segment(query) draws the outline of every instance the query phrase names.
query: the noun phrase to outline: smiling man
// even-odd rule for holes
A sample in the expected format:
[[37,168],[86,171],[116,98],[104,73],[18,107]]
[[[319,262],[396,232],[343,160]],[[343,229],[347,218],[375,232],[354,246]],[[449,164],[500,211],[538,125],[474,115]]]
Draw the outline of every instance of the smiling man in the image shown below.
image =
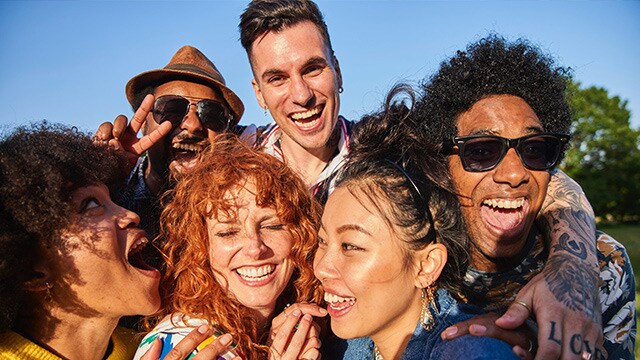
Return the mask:
[[[443,336],[449,339],[470,332],[476,335],[500,337],[509,342],[518,337],[506,330],[516,328],[528,317],[536,320],[538,349],[535,355],[536,337],[529,336],[529,349],[537,359],[601,358],[632,359],[636,333],[635,294],[633,271],[625,248],[606,234],[593,230],[589,225],[584,196],[555,166],[560,161],[569,138],[571,112],[565,97],[566,85],[569,79],[566,71],[525,41],[510,43],[498,36],[491,36],[473,44],[442,64],[436,74],[422,86],[423,95],[415,107],[422,134],[429,142],[442,144],[442,160],[448,167],[457,190],[467,228],[472,240],[470,266],[464,281],[464,294],[468,301],[489,310],[507,313],[496,321],[497,316],[473,320],[450,328]],[[549,197],[570,204],[563,210],[550,210]],[[598,268],[591,266],[592,259],[597,261]]]
[[342,77],[338,61],[332,48],[327,26],[317,5],[311,1],[300,0],[252,1],[242,15],[240,24],[241,42],[247,52],[254,76],[252,83],[258,102],[273,118],[276,123],[259,129],[256,135],[256,146],[284,161],[303,179],[315,197],[323,203],[331,189],[331,177],[340,166],[347,153],[352,123],[339,116],[340,96],[342,89]]
[[[173,186],[176,180],[195,166],[198,153],[207,147],[209,143],[217,134],[230,131],[237,132],[245,128],[236,126],[244,111],[244,105],[234,92],[226,87],[224,78],[212,62],[195,47],[185,46],[177,51],[165,67],[144,72],[132,78],[126,85],[127,98],[135,112],[129,125],[124,115],[118,116],[113,123],[106,122],[101,124],[94,137],[94,141],[107,143],[114,149],[121,150],[131,158],[131,163],[135,165],[117,202],[141,215],[141,225],[153,238],[158,232],[159,217],[161,209],[159,199],[163,192]],[[150,249],[151,254],[146,254],[149,260],[157,264],[160,256]],[[145,136],[138,138],[137,134],[141,127]]]

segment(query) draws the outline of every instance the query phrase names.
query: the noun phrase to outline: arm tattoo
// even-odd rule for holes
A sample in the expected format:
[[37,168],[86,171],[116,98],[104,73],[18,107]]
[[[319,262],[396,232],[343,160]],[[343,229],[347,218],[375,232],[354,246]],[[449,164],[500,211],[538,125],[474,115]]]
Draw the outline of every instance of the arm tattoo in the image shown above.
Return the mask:
[[539,222],[546,238],[550,240],[550,252],[548,260],[543,270],[546,283],[556,299],[570,309],[577,312],[582,312],[587,316],[599,322],[600,318],[598,292],[598,266],[596,253],[595,232],[595,221],[592,209],[580,187],[575,182],[560,171],[556,171],[553,176],[548,189],[547,197]]

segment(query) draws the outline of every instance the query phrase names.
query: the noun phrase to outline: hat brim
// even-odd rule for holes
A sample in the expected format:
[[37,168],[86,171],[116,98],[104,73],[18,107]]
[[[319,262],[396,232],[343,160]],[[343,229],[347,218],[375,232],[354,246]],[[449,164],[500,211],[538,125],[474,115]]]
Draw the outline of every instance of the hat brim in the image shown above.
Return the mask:
[[135,95],[148,86],[156,86],[169,81],[176,80],[194,80],[199,83],[203,83],[217,89],[221,92],[224,99],[227,103],[234,116],[232,126],[237,125],[243,115],[244,109],[244,105],[238,96],[223,83],[214,79],[209,76],[203,76],[189,71],[185,71],[169,69],[158,69],[145,72],[138,75],[129,80],[126,86],[125,90],[127,98],[130,104],[134,107],[134,101]]

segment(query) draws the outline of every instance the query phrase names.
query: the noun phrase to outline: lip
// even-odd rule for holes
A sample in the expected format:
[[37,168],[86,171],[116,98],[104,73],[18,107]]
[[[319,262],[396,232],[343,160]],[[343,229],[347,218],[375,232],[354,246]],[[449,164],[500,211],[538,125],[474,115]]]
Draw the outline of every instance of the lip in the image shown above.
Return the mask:
[[332,307],[331,303],[327,303],[327,310],[329,314],[332,318],[339,318],[344,316],[348,314],[354,307],[357,303],[357,298],[353,296],[342,295],[343,293],[329,289],[325,287],[324,292],[332,294],[344,298],[352,298],[356,299],[353,303],[349,305],[348,301],[338,307]]
[[[135,269],[138,272],[147,277],[159,279],[161,275],[159,270],[145,263],[148,268],[146,269],[135,266],[129,262],[129,258],[131,250],[138,241],[143,238],[147,238],[147,235],[145,231],[140,229],[134,237],[127,249],[125,261],[128,267]],[[151,246],[148,242],[142,249],[137,252],[139,257],[142,250],[147,246]]]
[[[484,197],[480,202],[478,208],[483,225],[492,235],[500,239],[509,240],[519,237],[524,231],[528,222],[529,211],[530,207],[530,201],[528,194],[518,193],[512,194],[499,194]],[[502,209],[494,208],[484,204],[485,200],[502,200],[506,200],[515,201],[519,199],[524,199],[524,204],[517,209]],[[506,217],[511,216],[513,217],[522,216],[520,220],[509,219],[513,224],[509,227],[501,224],[490,215],[494,215],[493,212],[503,212]]]
[[[288,114],[288,118],[293,124],[299,132],[304,133],[312,133],[316,132],[323,127],[324,121],[324,111],[325,107],[323,103],[322,105],[318,105],[311,109],[307,110],[292,112]],[[317,114],[313,115],[308,119],[302,120],[293,118],[293,115],[305,112],[314,110],[314,109],[318,110]],[[303,124],[307,124],[315,121],[316,123],[311,126],[303,126]]]
[[[244,265],[239,267],[233,268],[232,273],[236,276],[240,283],[250,287],[259,287],[264,286],[272,282],[275,278],[277,274],[280,269],[280,265],[272,263],[263,263],[265,264]],[[259,280],[255,281],[248,280],[240,275],[236,270],[242,267],[260,267],[266,265],[273,265],[274,269],[271,273],[264,277]]]

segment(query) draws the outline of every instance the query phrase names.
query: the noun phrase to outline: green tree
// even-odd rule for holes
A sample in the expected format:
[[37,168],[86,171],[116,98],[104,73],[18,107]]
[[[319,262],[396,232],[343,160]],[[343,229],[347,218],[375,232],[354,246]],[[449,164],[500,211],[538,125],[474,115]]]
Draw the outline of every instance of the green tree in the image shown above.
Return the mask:
[[574,111],[573,134],[571,144],[561,168],[582,186],[593,207],[596,214],[617,222],[628,221],[636,221],[640,219],[640,130],[630,127],[630,112],[627,108],[627,101],[616,96],[610,97],[606,89],[594,86],[582,89],[579,83],[573,83],[570,88],[569,99]]

